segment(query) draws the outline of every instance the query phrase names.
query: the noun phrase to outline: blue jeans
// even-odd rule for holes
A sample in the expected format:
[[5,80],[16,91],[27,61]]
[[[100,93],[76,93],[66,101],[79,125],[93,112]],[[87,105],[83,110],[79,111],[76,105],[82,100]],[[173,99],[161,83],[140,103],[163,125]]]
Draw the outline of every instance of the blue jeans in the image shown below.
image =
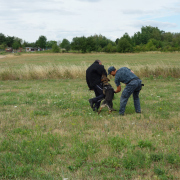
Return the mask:
[[143,82],[139,79],[134,79],[136,80],[133,80],[127,84],[123,92],[122,93],[120,100],[120,108],[119,113],[120,115],[124,115],[126,105],[128,100],[132,93],[133,95],[134,103],[135,111],[138,113],[142,112],[141,111],[139,96],[139,93],[141,89],[141,82]]

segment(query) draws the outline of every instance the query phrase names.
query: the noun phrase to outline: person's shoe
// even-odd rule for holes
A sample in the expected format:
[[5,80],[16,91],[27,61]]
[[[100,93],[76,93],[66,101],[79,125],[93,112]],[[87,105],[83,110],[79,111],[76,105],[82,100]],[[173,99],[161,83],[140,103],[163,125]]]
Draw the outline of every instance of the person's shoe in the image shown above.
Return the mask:
[[124,116],[124,114],[121,114],[119,113],[120,116]]
[[89,99],[89,102],[92,109],[93,109],[93,107],[94,103],[92,99]]
[[141,113],[141,111],[136,111],[136,113]]

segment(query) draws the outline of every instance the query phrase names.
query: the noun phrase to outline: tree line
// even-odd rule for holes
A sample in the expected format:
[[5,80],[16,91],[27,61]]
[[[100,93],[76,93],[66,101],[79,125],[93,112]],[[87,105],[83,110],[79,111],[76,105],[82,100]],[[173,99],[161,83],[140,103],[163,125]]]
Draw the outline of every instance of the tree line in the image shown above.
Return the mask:
[[60,48],[67,52],[71,51],[75,51],[84,53],[95,52],[106,52],[110,53],[117,52],[123,53],[130,52],[153,51],[180,51],[180,33],[175,33],[167,32],[163,31],[156,27],[148,26],[142,26],[141,30],[130,37],[127,32],[120,38],[118,38],[114,41],[111,40],[101,35],[95,35],[87,37],[84,36],[80,37],[74,37],[71,43],[68,39],[63,39],[61,43],[54,41],[47,41],[47,39],[44,35],[40,36],[38,40],[32,43],[27,42],[17,37],[6,36],[0,32],[0,49],[4,49],[7,47],[11,47],[15,49],[27,47],[35,47],[33,48],[39,47],[45,49],[51,49],[55,52],[59,52],[59,48]]

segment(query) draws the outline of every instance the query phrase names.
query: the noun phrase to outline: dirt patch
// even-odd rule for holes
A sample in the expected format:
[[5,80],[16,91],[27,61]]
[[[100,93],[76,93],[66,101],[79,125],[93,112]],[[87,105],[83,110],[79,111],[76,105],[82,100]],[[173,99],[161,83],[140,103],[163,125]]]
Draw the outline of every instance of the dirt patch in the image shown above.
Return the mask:
[[14,54],[10,54],[6,55],[0,55],[0,59],[8,57],[14,57]]
[[5,56],[0,55],[0,59],[3,58],[7,57]]

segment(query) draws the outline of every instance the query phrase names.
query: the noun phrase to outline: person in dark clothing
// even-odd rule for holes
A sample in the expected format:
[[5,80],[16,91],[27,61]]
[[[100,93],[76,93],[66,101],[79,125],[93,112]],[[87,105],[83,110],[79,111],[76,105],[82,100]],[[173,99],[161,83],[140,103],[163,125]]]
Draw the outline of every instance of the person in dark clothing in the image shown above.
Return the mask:
[[105,74],[107,77],[107,73],[105,69],[100,60],[95,60],[95,61],[86,71],[86,81],[88,86],[90,90],[94,90],[96,98],[89,99],[89,101],[90,105],[93,110],[94,111],[98,110],[100,106],[101,101],[104,97],[103,91],[103,87],[101,81],[102,74]]
[[116,70],[114,66],[112,66],[108,68],[108,74],[110,74],[113,76],[115,76],[115,83],[117,87],[117,90],[114,92],[117,93],[121,91],[121,86],[120,82],[121,82],[127,85],[126,86],[122,93],[120,100],[120,108],[119,113],[120,115],[124,115],[126,105],[129,98],[131,94],[133,94],[134,104],[135,109],[136,113],[141,113],[141,110],[139,97],[139,93],[143,84],[141,84],[142,81],[135,75],[133,71],[126,67],[123,67],[117,70]]

